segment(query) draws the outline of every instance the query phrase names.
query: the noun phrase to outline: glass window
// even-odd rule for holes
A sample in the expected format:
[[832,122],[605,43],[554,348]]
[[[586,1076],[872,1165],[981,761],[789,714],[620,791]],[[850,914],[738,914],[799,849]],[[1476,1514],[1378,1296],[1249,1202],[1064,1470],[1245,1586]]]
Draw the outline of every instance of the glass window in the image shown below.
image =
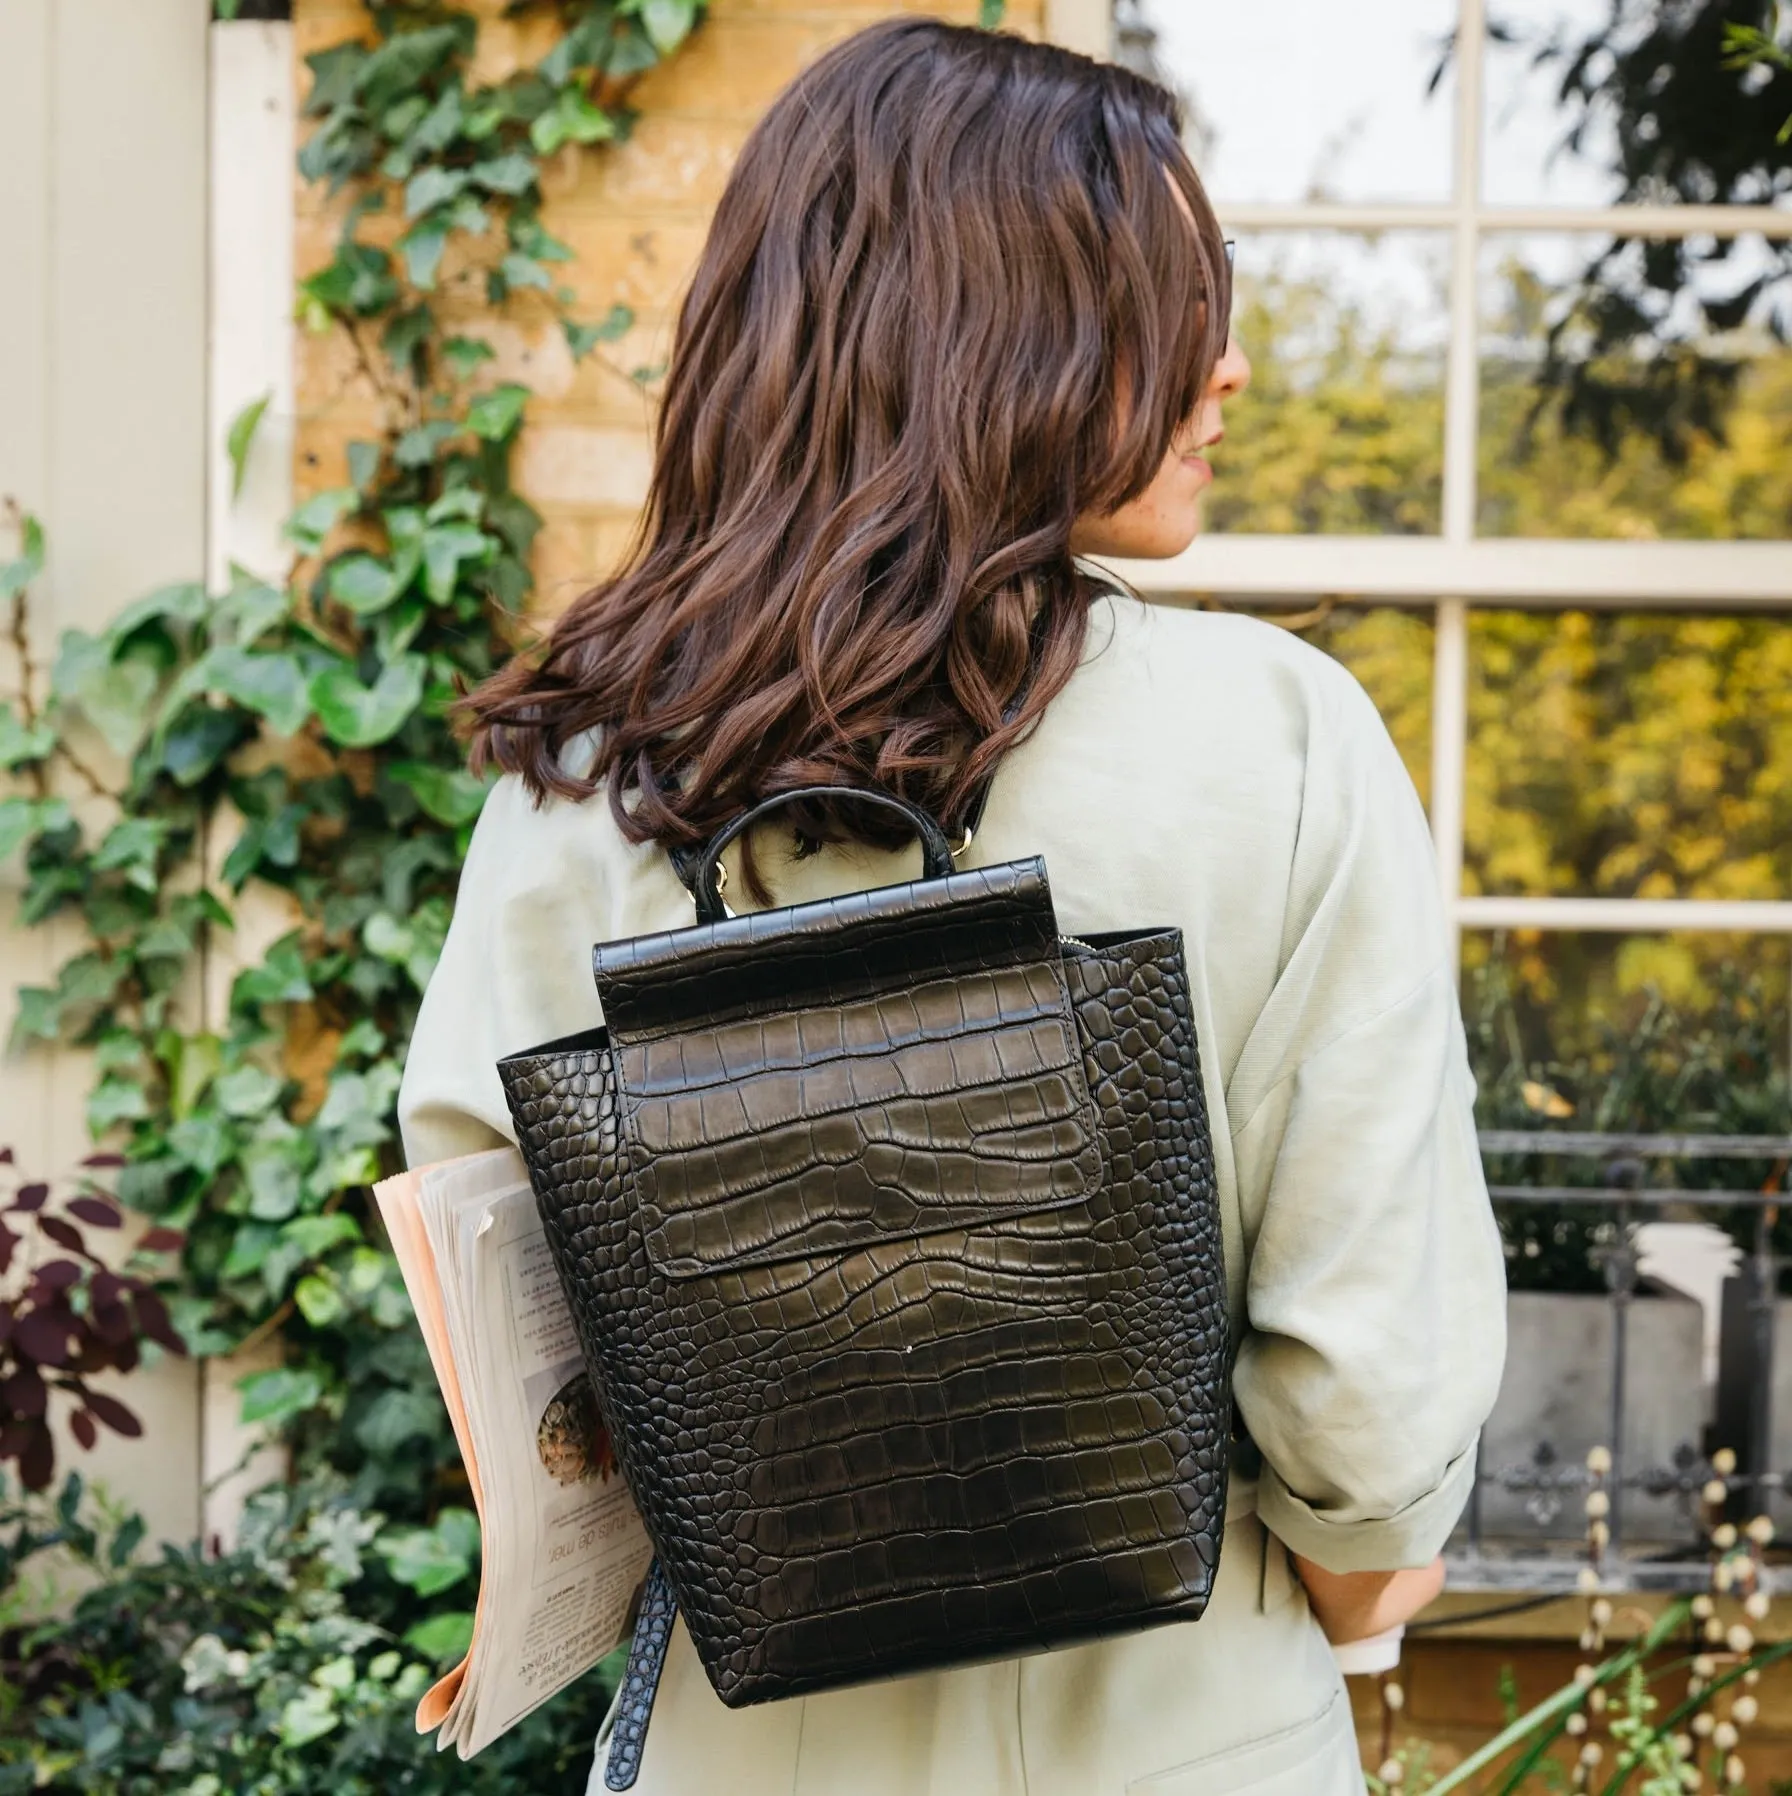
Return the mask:
[[1757,204],[1792,189],[1792,160],[1775,150],[1779,129],[1792,103],[1792,74],[1762,65],[1749,72],[1732,66],[1723,40],[1726,20],[1761,17],[1711,5],[1667,5],[1658,0],[1487,0],[1481,194],[1491,204],[1586,206],[1617,203]]
[[1468,743],[1464,803],[1464,890],[1512,895],[1775,900],[1792,893],[1792,619],[1774,615],[1473,611],[1469,617]]
[[1492,236],[1482,245],[1479,527],[1484,534],[1540,537],[1783,539],[1792,533],[1792,246],[1750,236],[1735,239],[1627,240],[1580,235]]
[[1448,333],[1448,239],[1440,232],[1244,232],[1237,241],[1234,334],[1254,363],[1253,387],[1228,407],[1227,436],[1205,522],[1211,530],[1270,533],[1429,534],[1441,527],[1443,466],[1443,385]]
[[1465,932],[1462,948],[1463,1005],[1482,1127],[1551,1127],[1613,1131],[1782,1132],[1788,1125],[1786,1076],[1792,1025],[1792,940],[1737,932],[1615,933],[1527,930]]
[[1364,0],[1347,7],[1330,0],[1286,0],[1270,14],[1226,0],[1145,0],[1135,9],[1150,32],[1157,66],[1189,107],[1191,150],[1216,202],[1369,201],[1442,201],[1452,187],[1453,82],[1445,53],[1454,21],[1454,0]]

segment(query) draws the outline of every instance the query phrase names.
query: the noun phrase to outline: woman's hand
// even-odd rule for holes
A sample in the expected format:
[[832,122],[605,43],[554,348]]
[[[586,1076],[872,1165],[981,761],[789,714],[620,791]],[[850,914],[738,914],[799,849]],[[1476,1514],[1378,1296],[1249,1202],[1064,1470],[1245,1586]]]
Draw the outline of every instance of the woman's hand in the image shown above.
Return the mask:
[[1427,1567],[1386,1572],[1333,1573],[1295,1553],[1294,1564],[1305,1588],[1314,1614],[1331,1644],[1337,1645],[1374,1636],[1409,1621],[1435,1599],[1445,1586],[1445,1568],[1441,1556]]

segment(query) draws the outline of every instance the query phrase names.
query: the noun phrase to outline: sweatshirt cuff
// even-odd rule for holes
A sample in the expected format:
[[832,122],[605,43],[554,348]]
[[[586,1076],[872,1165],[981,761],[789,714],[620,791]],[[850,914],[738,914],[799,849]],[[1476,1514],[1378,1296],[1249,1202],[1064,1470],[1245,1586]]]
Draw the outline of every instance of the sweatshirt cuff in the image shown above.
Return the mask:
[[1263,1525],[1294,1552],[1336,1574],[1427,1567],[1442,1550],[1467,1503],[1475,1476],[1476,1448],[1473,1444],[1448,1465],[1438,1485],[1393,1515],[1383,1518],[1342,1520],[1328,1516],[1295,1494],[1266,1461],[1263,1467],[1256,1503]]

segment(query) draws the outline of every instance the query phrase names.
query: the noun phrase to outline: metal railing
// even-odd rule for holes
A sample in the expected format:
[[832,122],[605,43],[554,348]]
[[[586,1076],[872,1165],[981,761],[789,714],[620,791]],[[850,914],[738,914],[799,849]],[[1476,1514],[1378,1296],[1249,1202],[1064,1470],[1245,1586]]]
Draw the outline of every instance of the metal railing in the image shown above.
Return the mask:
[[[1609,1311],[1609,1361],[1594,1440],[1534,1439],[1521,1459],[1482,1460],[1468,1508],[1450,1550],[1452,1584],[1461,1590],[1574,1590],[1592,1562],[1605,1589],[1704,1590],[1710,1581],[1710,1529],[1771,1514],[1782,1492],[1792,1493],[1792,1470],[1773,1463],[1775,1318],[1781,1258],[1774,1249],[1774,1223],[1792,1188],[1792,1137],[1489,1130],[1479,1136],[1484,1157],[1597,1163],[1594,1183],[1491,1183],[1495,1206],[1573,1207],[1589,1225],[1589,1258],[1605,1289],[1579,1301],[1603,1303]],[[1664,1459],[1631,1453],[1637,1391],[1657,1368],[1634,1364],[1633,1308],[1643,1279],[1636,1231],[1644,1222],[1702,1220],[1724,1211],[1733,1237],[1738,1213],[1752,1212],[1750,1239],[1733,1274],[1723,1282],[1715,1382],[1699,1379],[1700,1409],[1673,1420],[1684,1435]],[[1758,1162],[1763,1174],[1757,1189],[1702,1188],[1651,1179],[1652,1172],[1716,1161]],[[1489,1497],[1521,1498],[1523,1528],[1489,1518]],[[1791,1568],[1767,1571],[1768,1588],[1792,1589]],[[1550,1368],[1509,1366],[1508,1376],[1546,1377]],[[1637,1504],[1648,1500],[1646,1525],[1638,1528]],[[1587,1497],[1597,1489],[1596,1517],[1589,1519]]]

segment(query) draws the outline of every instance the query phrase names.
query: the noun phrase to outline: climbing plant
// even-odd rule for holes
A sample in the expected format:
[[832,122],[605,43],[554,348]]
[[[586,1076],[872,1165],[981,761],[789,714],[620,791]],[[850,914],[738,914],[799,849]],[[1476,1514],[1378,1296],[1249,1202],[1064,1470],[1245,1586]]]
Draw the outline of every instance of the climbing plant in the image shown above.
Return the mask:
[[[347,483],[308,497],[287,523],[294,561],[279,580],[235,569],[223,592],[186,582],[149,593],[96,634],[70,631],[41,667],[29,616],[32,589],[52,548],[32,518],[14,515],[19,554],[0,569],[0,610],[17,663],[16,702],[0,708],[0,761],[13,790],[0,804],[0,855],[23,855],[25,922],[59,921],[72,948],[50,984],[19,992],[13,1041],[78,1044],[92,1050],[91,1131],[123,1154],[116,1187],[122,1201],[185,1237],[170,1307],[189,1347],[213,1355],[279,1334],[283,1363],[245,1383],[245,1417],[286,1429],[304,1461],[328,1460],[389,1513],[427,1521],[459,1471],[395,1265],[371,1217],[368,1184],[399,1161],[393,1114],[405,1042],[445,932],[459,867],[485,790],[467,771],[448,716],[457,693],[492,670],[520,638],[539,517],[511,481],[530,391],[493,378],[481,314],[562,330],[574,357],[605,356],[633,322],[625,307],[582,317],[557,272],[572,254],[543,219],[545,160],[600,151],[630,130],[629,90],[699,25],[703,0],[513,0],[505,15],[550,15],[555,28],[541,60],[492,81],[475,76],[480,19],[442,4],[370,5],[363,35],[311,55],[301,173],[336,196],[342,223],[331,259],[299,286],[303,327],[340,336],[380,406],[380,430],[347,446]],[[209,1024],[200,998],[222,964],[236,967]],[[258,413],[253,407],[231,434],[239,472]],[[250,945],[247,917],[279,917],[266,943]]]

